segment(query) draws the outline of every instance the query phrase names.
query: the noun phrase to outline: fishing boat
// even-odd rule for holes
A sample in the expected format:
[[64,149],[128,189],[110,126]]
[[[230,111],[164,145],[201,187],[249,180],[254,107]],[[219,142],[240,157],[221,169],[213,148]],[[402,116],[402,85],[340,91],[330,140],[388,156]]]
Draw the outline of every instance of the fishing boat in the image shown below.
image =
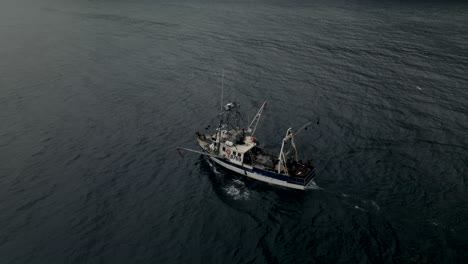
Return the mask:
[[235,102],[228,103],[221,108],[220,119],[219,125],[212,134],[205,134],[196,132],[196,139],[202,151],[179,147],[179,154],[183,150],[205,155],[215,163],[228,170],[266,183],[297,189],[304,190],[315,176],[315,169],[310,160],[306,161],[299,160],[296,146],[294,140],[295,136],[300,132],[306,129],[310,122],[307,123],[297,130],[288,128],[282,141],[280,151],[276,154],[260,147],[259,142],[255,136],[256,129],[267,102],[265,101],[261,106],[257,113],[246,129],[240,126],[241,116],[239,109],[239,104]]

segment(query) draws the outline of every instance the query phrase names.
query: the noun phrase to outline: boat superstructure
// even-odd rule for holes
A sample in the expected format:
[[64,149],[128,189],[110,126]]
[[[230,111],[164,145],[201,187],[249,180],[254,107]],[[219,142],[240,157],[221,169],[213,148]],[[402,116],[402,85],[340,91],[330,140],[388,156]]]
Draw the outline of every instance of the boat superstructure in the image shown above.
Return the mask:
[[[203,151],[198,151],[185,148],[177,148],[179,149],[199,153],[207,156],[215,163],[229,170],[260,181],[291,188],[300,189],[304,189],[315,175],[315,169],[310,160],[305,162],[298,159],[297,150],[294,141],[294,137],[301,131],[307,128],[308,123],[296,131],[291,128],[288,129],[281,143],[281,149],[279,153],[275,154],[260,147],[256,138],[254,135],[261,116],[266,105],[265,101],[247,128],[241,128],[240,124],[241,116],[238,103],[233,102],[224,105],[221,112],[219,125],[212,134],[208,134],[196,133],[197,137],[197,142]],[[287,147],[289,151],[285,152]]]

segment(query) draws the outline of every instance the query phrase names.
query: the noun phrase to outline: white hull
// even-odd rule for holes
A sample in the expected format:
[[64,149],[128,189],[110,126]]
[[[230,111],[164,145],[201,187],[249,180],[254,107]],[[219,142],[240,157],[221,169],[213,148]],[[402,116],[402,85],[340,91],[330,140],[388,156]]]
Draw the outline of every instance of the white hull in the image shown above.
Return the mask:
[[251,178],[264,182],[272,184],[296,189],[303,190],[305,189],[305,186],[296,184],[289,183],[285,181],[280,180],[271,178],[272,177],[267,177],[257,173],[248,171],[249,170],[244,170],[235,166],[233,166],[218,159],[219,158],[212,157],[208,157],[217,164],[227,169],[248,177]]

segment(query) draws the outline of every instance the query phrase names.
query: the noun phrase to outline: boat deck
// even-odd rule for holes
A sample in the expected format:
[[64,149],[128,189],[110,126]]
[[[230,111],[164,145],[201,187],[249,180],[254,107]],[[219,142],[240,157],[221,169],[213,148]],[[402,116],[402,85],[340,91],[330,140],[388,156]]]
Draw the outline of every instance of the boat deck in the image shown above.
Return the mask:
[[[243,164],[256,167],[265,170],[275,173],[277,173],[277,169],[278,159],[275,155],[263,149],[258,147],[254,147],[247,153],[245,155],[243,162]],[[315,168],[308,161],[307,163],[291,161],[286,163],[290,178],[291,177],[304,179],[307,181],[314,176]],[[205,135],[199,134],[198,137],[200,145],[206,150],[208,150],[211,143],[210,139],[211,135]]]

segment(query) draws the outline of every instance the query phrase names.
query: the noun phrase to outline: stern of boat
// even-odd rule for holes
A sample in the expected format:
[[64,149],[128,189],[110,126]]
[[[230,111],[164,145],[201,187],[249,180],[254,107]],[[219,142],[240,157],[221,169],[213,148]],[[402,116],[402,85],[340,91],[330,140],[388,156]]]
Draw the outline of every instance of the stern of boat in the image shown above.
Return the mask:
[[309,184],[311,180],[315,177],[316,173],[315,167],[313,165],[309,164],[300,163],[296,163],[295,165],[290,167],[290,177],[292,178],[292,182],[297,184],[298,183],[301,185],[305,186]]

